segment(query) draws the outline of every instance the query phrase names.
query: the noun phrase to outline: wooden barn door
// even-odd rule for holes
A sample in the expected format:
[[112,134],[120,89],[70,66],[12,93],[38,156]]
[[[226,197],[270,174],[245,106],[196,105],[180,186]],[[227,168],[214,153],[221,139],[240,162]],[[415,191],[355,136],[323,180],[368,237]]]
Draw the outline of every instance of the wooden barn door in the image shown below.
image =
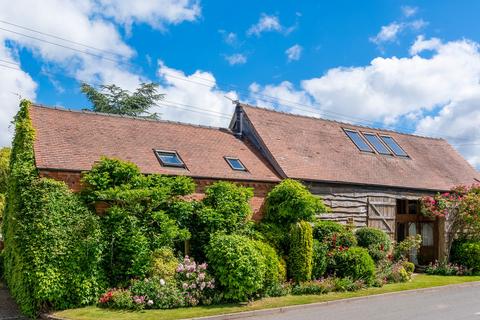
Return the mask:
[[395,232],[396,201],[396,199],[388,197],[372,196],[368,196],[368,226],[377,228],[382,230],[389,234],[392,239],[394,238]]

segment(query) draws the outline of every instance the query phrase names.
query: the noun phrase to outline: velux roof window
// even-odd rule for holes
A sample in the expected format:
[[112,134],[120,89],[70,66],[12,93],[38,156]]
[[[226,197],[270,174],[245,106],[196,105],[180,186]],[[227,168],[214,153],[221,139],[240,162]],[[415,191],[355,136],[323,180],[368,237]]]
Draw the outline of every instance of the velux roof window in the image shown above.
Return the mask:
[[232,169],[238,171],[247,171],[246,167],[243,164],[238,158],[229,157],[225,157],[225,159]]
[[368,141],[375,149],[379,154],[388,155],[392,155],[392,152],[382,143],[380,139],[376,134],[370,133],[363,133],[364,136]]
[[158,159],[162,166],[167,167],[176,167],[185,168],[185,165],[183,161],[180,157],[177,152],[173,151],[167,151],[155,150],[155,153]]
[[403,157],[408,157],[408,155],[392,137],[382,135],[381,137],[382,139],[394,153],[395,155]]
[[345,129],[345,132],[352,141],[358,148],[360,150],[366,152],[374,153],[373,149],[370,146],[358,132],[350,130]]

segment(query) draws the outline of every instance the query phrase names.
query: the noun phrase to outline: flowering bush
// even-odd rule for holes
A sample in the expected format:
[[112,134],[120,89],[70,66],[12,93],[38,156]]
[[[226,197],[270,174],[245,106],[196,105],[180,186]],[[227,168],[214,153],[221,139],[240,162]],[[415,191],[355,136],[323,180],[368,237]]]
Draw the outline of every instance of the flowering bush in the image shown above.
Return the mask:
[[365,288],[365,282],[361,280],[354,281],[350,278],[343,278],[329,277],[305,282],[298,284],[292,288],[292,294],[295,295],[318,295],[333,292],[356,291]]
[[332,250],[338,247],[347,247],[345,248],[356,246],[357,244],[356,238],[352,231],[349,230],[346,226],[341,224],[337,222],[325,220],[320,220],[315,223],[313,229],[313,238],[321,242],[328,245],[330,250]]
[[165,281],[164,279],[154,278],[134,281],[130,289],[134,296],[132,298],[134,303],[143,305],[146,309],[168,309],[182,307],[186,305],[183,292],[178,287],[176,281]]
[[98,302],[98,306],[107,308],[118,309],[125,309],[129,310],[133,309],[137,309],[139,310],[143,308],[143,304],[138,304],[134,303],[132,294],[130,290],[122,289],[111,289],[101,296]]
[[329,260],[329,264],[328,268],[330,273],[339,277],[342,278],[348,277],[354,280],[363,280],[366,284],[370,284],[374,281],[375,273],[375,265],[373,260],[370,256],[367,249],[359,247],[352,247],[347,249],[339,248],[331,253],[330,252],[331,257]]
[[465,275],[469,275],[472,273],[471,270],[459,265],[451,263],[435,261],[435,262],[430,264],[426,269],[425,271],[427,274],[434,275],[442,275],[446,276],[459,275],[457,276]]
[[215,279],[210,276],[207,272],[207,263],[198,264],[187,256],[185,256],[183,262],[179,264],[176,270],[176,276],[175,276],[184,296],[186,306],[194,306],[200,303],[205,304],[211,304],[214,293],[215,283]]
[[465,267],[471,269],[472,273],[476,274],[480,273],[480,242],[471,240],[455,240],[452,246],[451,262],[456,263]]
[[433,197],[426,197],[422,198],[422,210],[425,214],[430,216],[444,218],[448,221],[447,226],[447,245],[445,253],[448,261],[451,247],[455,237],[459,236],[463,238],[480,233],[480,185],[473,185],[469,187],[465,186],[459,186],[454,188],[449,192],[437,195]]
[[375,228],[368,227],[364,227],[356,230],[355,235],[359,246],[368,249],[370,255],[376,263],[386,258],[390,251],[392,247],[392,243],[388,235],[383,231],[379,229]]

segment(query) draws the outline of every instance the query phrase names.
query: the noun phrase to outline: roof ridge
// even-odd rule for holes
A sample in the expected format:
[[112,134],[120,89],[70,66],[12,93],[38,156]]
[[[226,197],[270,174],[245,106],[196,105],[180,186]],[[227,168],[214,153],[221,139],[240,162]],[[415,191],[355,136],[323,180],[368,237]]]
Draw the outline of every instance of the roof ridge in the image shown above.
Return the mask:
[[68,112],[91,115],[95,115],[109,117],[122,118],[134,120],[147,121],[160,123],[164,123],[175,124],[205,129],[223,131],[233,134],[233,132],[227,127],[219,127],[204,125],[194,124],[183,122],[170,120],[160,119],[154,119],[142,117],[125,115],[116,114],[100,112],[83,109],[81,110],[72,109],[61,106],[50,106],[37,103],[32,103],[32,106],[47,109]]
[[387,132],[410,136],[427,139],[437,140],[441,140],[445,141],[445,139],[441,138],[426,136],[396,131],[394,130],[381,128],[377,128],[364,125],[353,124],[336,120],[328,119],[320,117],[309,116],[300,114],[296,114],[264,107],[255,106],[245,103],[238,103],[243,107],[250,107],[248,108],[258,109],[275,113],[283,114],[288,116],[304,118],[315,120],[319,120],[324,121],[336,123],[342,125],[352,126],[355,127],[367,129]]

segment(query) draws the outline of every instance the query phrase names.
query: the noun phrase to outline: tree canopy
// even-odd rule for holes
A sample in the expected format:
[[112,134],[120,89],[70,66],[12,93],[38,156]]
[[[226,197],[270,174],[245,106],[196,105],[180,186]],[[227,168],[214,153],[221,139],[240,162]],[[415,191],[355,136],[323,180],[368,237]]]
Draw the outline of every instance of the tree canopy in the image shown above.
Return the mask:
[[148,110],[158,101],[164,99],[164,94],[159,94],[157,90],[159,85],[156,83],[143,83],[132,93],[114,84],[108,85],[101,85],[99,90],[88,84],[84,83],[81,86],[81,90],[91,102],[93,106],[93,111],[98,112],[117,114],[122,115],[146,117],[156,119],[158,118],[158,114],[154,113],[149,113]]

